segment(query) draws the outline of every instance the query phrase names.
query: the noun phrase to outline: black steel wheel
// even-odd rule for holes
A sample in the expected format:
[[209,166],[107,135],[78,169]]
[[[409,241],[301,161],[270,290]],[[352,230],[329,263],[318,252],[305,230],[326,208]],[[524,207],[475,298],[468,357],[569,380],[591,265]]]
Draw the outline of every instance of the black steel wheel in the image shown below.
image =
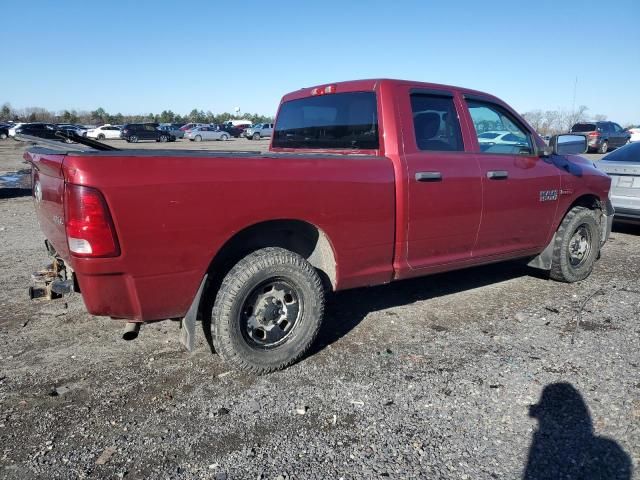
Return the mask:
[[600,250],[600,220],[601,212],[597,210],[592,210],[585,207],[574,207],[566,215],[556,233],[550,276],[555,280],[572,283],[582,280],[589,276],[592,271]]
[[316,338],[321,325],[324,309],[324,293],[321,281],[315,269],[300,255],[281,248],[270,247],[253,252],[238,262],[225,277],[215,299],[212,315],[212,336],[215,349],[226,362],[238,369],[257,374],[267,373],[287,367],[301,358]]

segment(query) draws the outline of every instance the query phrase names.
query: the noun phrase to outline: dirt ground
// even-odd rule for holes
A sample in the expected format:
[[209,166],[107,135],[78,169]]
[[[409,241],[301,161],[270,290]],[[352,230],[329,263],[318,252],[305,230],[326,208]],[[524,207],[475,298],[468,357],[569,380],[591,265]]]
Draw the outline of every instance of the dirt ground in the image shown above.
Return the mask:
[[[78,294],[53,302],[30,301],[26,296],[31,274],[47,261],[24,176],[11,174],[27,167],[21,163],[22,146],[10,140],[0,143],[0,478],[207,478],[224,479],[399,478],[503,479],[570,478],[632,479],[640,464],[640,227],[617,225],[591,277],[577,284],[557,284],[538,272],[512,262],[335,294],[329,299],[327,317],[319,340],[307,357],[287,370],[259,378],[231,371],[208,348],[201,334],[193,355],[181,349],[176,322],[145,324],[137,341],[122,341],[122,323],[87,314]],[[269,142],[236,141],[168,144],[168,148],[266,149]],[[154,142],[136,147],[159,148]]]

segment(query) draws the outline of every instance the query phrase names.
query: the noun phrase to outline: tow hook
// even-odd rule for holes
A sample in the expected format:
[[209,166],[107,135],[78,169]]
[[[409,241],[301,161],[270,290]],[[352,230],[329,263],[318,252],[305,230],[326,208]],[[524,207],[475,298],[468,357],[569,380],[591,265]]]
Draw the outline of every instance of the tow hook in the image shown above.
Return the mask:
[[67,271],[64,262],[59,259],[54,259],[53,262],[41,270],[32,274],[32,281],[33,285],[28,288],[28,293],[31,300],[42,298],[49,300],[57,299],[74,291],[74,284],[72,279],[67,277]]

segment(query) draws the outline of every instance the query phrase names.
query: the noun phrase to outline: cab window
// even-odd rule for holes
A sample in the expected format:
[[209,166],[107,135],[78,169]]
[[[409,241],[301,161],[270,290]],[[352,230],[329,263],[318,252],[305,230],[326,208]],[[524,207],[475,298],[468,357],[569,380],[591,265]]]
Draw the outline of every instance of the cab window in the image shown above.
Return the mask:
[[472,100],[466,100],[476,133],[481,152],[489,154],[530,154],[534,152],[530,134],[511,114],[501,107],[491,103]]
[[418,150],[435,151],[463,151],[464,147],[459,122],[452,97],[416,93],[411,95],[411,102],[414,130]]

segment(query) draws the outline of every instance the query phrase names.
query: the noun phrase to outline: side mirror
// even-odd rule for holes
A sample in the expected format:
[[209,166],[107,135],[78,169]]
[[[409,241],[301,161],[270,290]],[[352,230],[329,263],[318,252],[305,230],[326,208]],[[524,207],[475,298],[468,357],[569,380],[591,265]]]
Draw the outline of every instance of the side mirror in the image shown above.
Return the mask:
[[551,149],[553,154],[560,155],[583,154],[587,149],[587,138],[583,135],[569,134],[553,135],[549,142],[549,146]]

